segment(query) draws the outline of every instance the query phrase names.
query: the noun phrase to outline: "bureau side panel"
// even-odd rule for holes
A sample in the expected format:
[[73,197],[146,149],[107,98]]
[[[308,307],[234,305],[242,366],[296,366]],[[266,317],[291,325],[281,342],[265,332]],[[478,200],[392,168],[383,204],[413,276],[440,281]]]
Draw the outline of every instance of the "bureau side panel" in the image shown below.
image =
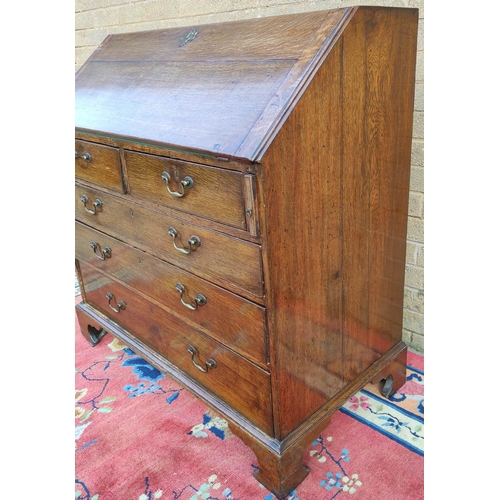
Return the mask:
[[332,50],[282,127],[262,160],[263,179],[261,185],[265,215],[263,219],[264,229],[263,248],[273,381],[273,396],[276,436],[281,440],[336,393],[342,386],[341,285],[341,95],[340,78],[341,48],[338,44]]
[[418,11],[414,9],[381,9],[365,7],[359,9],[343,34],[343,141],[342,145],[343,167],[342,199],[343,213],[344,345],[344,376],[346,385],[353,380],[383,354],[401,340],[408,204]]

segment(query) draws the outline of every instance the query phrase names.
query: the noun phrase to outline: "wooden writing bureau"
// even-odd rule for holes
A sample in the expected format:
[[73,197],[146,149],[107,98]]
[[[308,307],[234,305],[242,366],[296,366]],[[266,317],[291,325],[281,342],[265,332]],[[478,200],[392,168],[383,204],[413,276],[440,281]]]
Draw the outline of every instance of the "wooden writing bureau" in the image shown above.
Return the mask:
[[84,300],[76,308],[82,332],[93,345],[108,331],[203,400],[227,420],[233,432],[253,449],[260,465],[255,477],[281,499],[308,475],[302,459],[306,448],[329,423],[332,413],[370,380],[383,381],[383,393],[388,396],[405,382],[406,347],[401,338],[418,11],[414,9],[353,7],[344,9],[109,36],[76,75],[76,265]]

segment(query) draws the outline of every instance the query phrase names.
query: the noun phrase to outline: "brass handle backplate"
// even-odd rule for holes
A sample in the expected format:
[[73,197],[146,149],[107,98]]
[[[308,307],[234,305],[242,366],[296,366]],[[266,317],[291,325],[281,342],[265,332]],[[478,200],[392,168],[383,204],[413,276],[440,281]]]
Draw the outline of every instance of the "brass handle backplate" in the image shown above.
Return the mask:
[[[116,302],[116,298],[115,297],[111,292],[107,292],[106,297],[108,300],[108,304],[109,306],[114,312],[119,313],[120,311],[125,309],[126,305],[125,301]],[[115,301],[116,307],[116,308],[110,304],[113,299]]]
[[166,182],[167,191],[174,197],[183,197],[186,193],[186,189],[190,189],[193,187],[194,183],[193,179],[187,175],[180,183],[181,187],[181,192],[171,190],[169,185],[171,178],[170,174],[164,170],[162,173],[162,180]]
[[101,251],[101,247],[100,244],[93,241],[92,241],[90,245],[94,252],[97,258],[103,261],[107,258],[111,258],[111,250],[109,247],[105,247]]
[[170,227],[168,231],[169,235],[172,236],[173,241],[173,245],[175,249],[184,254],[188,254],[197,249],[201,244],[200,239],[196,236],[192,236],[188,241],[188,248],[180,247],[176,245],[176,239],[178,235],[178,231],[174,227]]
[[214,369],[218,366],[217,365],[216,361],[214,359],[210,358],[205,362],[203,366],[199,364],[195,361],[195,357],[197,357],[197,353],[196,348],[191,345],[188,346],[188,351],[191,355],[192,364],[199,370],[205,373],[207,373],[209,369]]
[[76,150],[75,152],[75,159],[80,158],[86,160],[87,162],[91,162],[92,161],[92,157],[89,152],[85,153],[78,153]]
[[93,204],[92,204],[94,208],[90,210],[87,206],[88,201],[89,203],[88,197],[85,195],[81,195],[81,200],[84,205],[85,210],[89,213],[93,215],[95,215],[97,212],[102,210],[102,204],[101,200],[97,199],[95,200]]
[[205,296],[200,293],[194,298],[194,303],[192,304],[188,303],[183,300],[183,295],[185,292],[185,288],[183,284],[177,282],[176,289],[180,294],[180,300],[183,305],[190,310],[196,310],[200,305],[200,307],[206,304],[207,300]]

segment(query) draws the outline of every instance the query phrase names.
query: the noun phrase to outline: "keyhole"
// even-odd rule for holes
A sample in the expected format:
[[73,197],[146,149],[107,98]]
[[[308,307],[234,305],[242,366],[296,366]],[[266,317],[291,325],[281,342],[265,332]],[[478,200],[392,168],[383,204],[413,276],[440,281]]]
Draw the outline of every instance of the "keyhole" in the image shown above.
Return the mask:
[[179,171],[177,167],[175,167],[174,170],[174,175],[176,180],[179,180]]
[[130,213],[131,217],[134,217],[134,214],[132,209],[130,209]]

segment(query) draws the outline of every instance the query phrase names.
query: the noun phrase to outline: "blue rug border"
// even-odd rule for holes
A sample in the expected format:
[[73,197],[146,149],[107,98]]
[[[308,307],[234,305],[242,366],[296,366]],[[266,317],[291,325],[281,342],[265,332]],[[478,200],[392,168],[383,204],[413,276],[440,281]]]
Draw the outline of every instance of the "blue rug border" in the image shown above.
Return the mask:
[[421,456],[424,456],[424,451],[412,445],[406,441],[397,437],[397,436],[387,432],[386,430],[380,427],[374,425],[364,419],[361,418],[357,415],[340,406],[339,411],[380,433],[385,436],[403,446],[409,450]]
[[397,410],[402,413],[406,416],[413,418],[423,424],[424,424],[424,418],[418,415],[398,406],[394,403],[388,399],[386,399],[362,388],[359,392],[368,395],[379,402],[387,405]]

